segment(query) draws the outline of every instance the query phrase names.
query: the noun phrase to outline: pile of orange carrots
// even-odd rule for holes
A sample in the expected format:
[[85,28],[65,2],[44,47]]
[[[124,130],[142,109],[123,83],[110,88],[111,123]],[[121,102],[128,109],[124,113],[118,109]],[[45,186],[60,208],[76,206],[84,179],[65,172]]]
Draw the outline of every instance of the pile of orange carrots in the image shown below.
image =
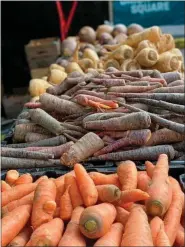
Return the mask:
[[184,194],[177,180],[169,176],[169,168],[167,155],[161,154],[158,159],[156,165],[148,161],[145,162],[146,167],[146,171],[138,171],[134,162],[128,160],[123,162],[118,163],[117,172],[114,174],[106,174],[95,172],[88,173],[81,164],[75,164],[73,170],[56,179],[43,176],[34,181],[30,174],[25,174],[21,175],[15,170],[9,170],[6,175],[5,181],[1,181],[1,187],[2,203],[1,207],[2,215],[2,239],[1,246],[100,246],[184,246],[185,241],[184,232]]

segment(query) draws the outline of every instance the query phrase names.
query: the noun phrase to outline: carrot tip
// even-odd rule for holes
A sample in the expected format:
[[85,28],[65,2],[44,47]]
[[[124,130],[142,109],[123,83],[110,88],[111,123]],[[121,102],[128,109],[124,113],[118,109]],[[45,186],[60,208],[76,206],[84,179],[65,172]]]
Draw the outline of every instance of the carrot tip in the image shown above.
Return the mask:
[[84,226],[87,231],[92,233],[92,232],[96,231],[97,227],[97,225],[96,221],[92,220],[89,220],[85,222]]
[[148,214],[150,214],[152,216],[158,216],[160,217],[162,215],[163,211],[163,206],[159,201],[153,200],[155,201],[149,201],[146,206]]

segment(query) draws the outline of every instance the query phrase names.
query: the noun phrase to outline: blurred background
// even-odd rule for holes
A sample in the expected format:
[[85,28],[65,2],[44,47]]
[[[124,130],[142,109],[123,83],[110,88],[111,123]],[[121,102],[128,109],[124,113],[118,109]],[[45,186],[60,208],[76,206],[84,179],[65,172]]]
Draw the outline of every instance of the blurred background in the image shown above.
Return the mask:
[[[59,15],[55,1],[48,1],[44,2],[38,1],[25,1],[21,2],[1,1],[1,18],[2,28],[1,43],[2,47],[1,84],[1,116],[8,118],[15,117],[22,107],[23,103],[27,101],[28,87],[30,79],[35,77],[39,78],[40,74],[44,73],[43,70],[47,67],[47,63],[51,63],[55,61],[60,54],[60,49],[58,50],[60,43],[60,39],[62,32],[62,27],[60,27]],[[160,25],[165,32],[169,32],[178,38],[184,37],[184,16],[185,2],[177,1],[148,1],[138,2],[117,1],[113,2],[103,1],[79,1],[76,7],[72,21],[69,27],[68,37],[77,35],[81,27],[88,25],[96,29],[98,25],[103,24],[106,20],[114,24],[121,23],[128,25],[131,23],[138,23],[145,27],[156,25]],[[38,39],[44,39],[49,37],[55,37],[54,41],[49,41],[48,48],[48,52],[47,56],[43,56],[40,51],[35,51],[26,46],[31,40]],[[73,2],[71,1],[61,1],[66,20],[69,15]],[[182,42],[179,44],[183,50],[184,45]],[[50,61],[52,58],[54,61]],[[38,58],[40,62],[38,63]]]

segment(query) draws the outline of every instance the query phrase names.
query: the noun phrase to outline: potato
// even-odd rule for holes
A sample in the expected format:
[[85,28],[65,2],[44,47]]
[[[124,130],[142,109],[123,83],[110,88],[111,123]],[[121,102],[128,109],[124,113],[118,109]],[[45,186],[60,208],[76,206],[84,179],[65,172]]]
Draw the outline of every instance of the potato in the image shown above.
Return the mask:
[[48,82],[52,83],[53,84],[59,84],[64,81],[67,76],[67,74],[63,71],[56,69],[52,69],[50,72],[50,73],[48,77]]

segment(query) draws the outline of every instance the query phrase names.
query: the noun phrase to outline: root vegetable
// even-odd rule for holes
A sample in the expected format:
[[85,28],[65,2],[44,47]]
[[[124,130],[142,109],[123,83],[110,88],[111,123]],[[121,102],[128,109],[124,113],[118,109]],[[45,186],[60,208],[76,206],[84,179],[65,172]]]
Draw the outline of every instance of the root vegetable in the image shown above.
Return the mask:
[[99,78],[95,78],[91,80],[93,81],[91,82],[98,84],[104,85],[105,87],[118,86],[124,86],[125,84],[125,80],[123,79],[115,79],[109,78],[103,79]]
[[30,112],[30,116],[32,121],[48,130],[49,131],[54,134],[57,135],[61,134],[63,131],[63,129],[60,124],[56,119],[52,117],[47,113],[41,109],[31,109]]
[[151,180],[149,176],[147,175],[146,171],[140,171],[139,173],[138,171],[137,180],[137,189],[139,189],[143,191],[147,192],[149,186],[151,182]]
[[86,71],[90,68],[95,68],[96,66],[96,65],[93,60],[92,60],[89,58],[84,58],[80,60],[79,59],[78,63],[84,72],[88,72]]
[[15,209],[6,216],[3,218],[1,223],[2,225],[1,242],[2,246],[7,246],[19,233],[24,227],[26,224],[30,216],[31,212],[31,206],[29,205],[24,205]]
[[172,201],[168,211],[167,212],[164,218],[164,221],[165,231],[170,241],[170,244],[173,245],[176,237],[178,227],[179,227],[180,220],[182,212],[183,204],[182,192],[179,184],[175,179],[170,177],[170,181],[172,188]]
[[160,87],[162,87],[162,85],[160,84],[155,84],[157,85],[149,86],[135,86],[131,85],[130,87],[130,85],[122,86],[113,86],[108,89],[109,92],[113,92],[128,93],[140,93],[152,90],[155,92],[156,87],[158,91],[159,86]]
[[162,73],[163,78],[166,80],[167,84],[171,83],[172,82],[177,80],[181,80],[182,78],[181,74],[179,72],[173,71],[175,72],[170,72]]
[[174,131],[170,130],[166,128],[162,128],[152,133],[151,137],[146,144],[146,146],[152,146],[164,144],[169,144],[171,143],[183,141],[185,137],[185,135],[178,133]]
[[72,213],[73,209],[73,208],[70,196],[69,191],[70,186],[68,186],[65,191],[63,195],[61,196],[60,203],[60,218],[63,220],[70,220],[71,218]]
[[150,130],[138,130],[134,131],[129,131],[127,132],[127,136],[120,139],[114,142],[100,150],[94,154],[94,156],[98,156],[104,154],[115,151],[122,147],[133,146],[131,145],[138,146],[143,146],[150,138],[151,134]]
[[107,60],[104,64],[104,68],[105,70],[110,67],[113,67],[117,69],[120,69],[120,66],[118,61],[114,59],[111,59]]
[[99,25],[96,30],[96,38],[99,39],[100,35],[105,32],[108,33],[112,33],[113,29],[114,28],[110,25],[108,25],[102,24],[104,25]]
[[65,70],[65,68],[58,64],[51,64],[49,68],[50,70],[50,71],[54,69],[57,69],[64,72]]
[[127,59],[123,61],[120,67],[120,69],[124,71],[125,72],[134,70],[138,70],[141,69],[140,64],[134,59]]
[[159,154],[164,153],[168,155],[170,160],[174,158],[175,154],[175,152],[172,146],[168,145],[157,145],[159,146],[149,147],[142,147],[134,150],[124,151],[106,154],[105,155],[101,155],[97,157],[89,158],[89,161],[98,160],[115,160],[115,161],[131,159],[129,160],[157,160]]
[[20,124],[15,126],[14,135],[14,139],[18,142],[24,141],[25,139],[26,134],[29,132],[31,132],[43,134],[49,134],[49,132],[40,126],[37,125],[33,123],[29,123],[27,124]]
[[49,82],[53,84],[59,84],[61,83],[66,79],[67,75],[65,72],[58,69],[52,69],[49,74],[48,79],[47,78],[48,82]]
[[116,217],[116,211],[115,207],[111,204],[107,203],[103,203],[97,205],[86,208],[82,213],[80,219],[80,229],[83,234],[87,237],[91,239],[95,239],[99,238],[103,236],[110,230],[111,226],[114,221]]
[[60,162],[60,160],[42,160],[34,159],[18,158],[2,157],[1,162],[1,169],[7,169],[16,168],[14,169],[21,168],[30,168],[47,167],[57,166],[61,165]]
[[127,32],[127,27],[123,24],[116,24],[114,27],[113,31],[112,32],[113,37],[114,37],[119,34],[122,33],[126,34]]
[[10,190],[9,190],[2,192],[2,207],[6,206],[9,202],[11,202],[15,200],[17,200],[24,196],[29,194],[30,193],[35,190],[36,186],[37,185],[32,183],[30,184],[26,184],[18,185],[14,187]]
[[127,29],[127,34],[129,35],[133,35],[131,34],[142,32],[144,29],[141,25],[133,23],[129,25]]
[[120,199],[121,192],[119,188],[117,186],[110,184],[108,185],[100,185],[96,186],[98,193],[98,200],[102,202],[110,202],[108,203],[114,202]]
[[180,142],[173,144],[174,149],[178,151],[185,151],[185,141],[181,141],[183,142]]
[[132,190],[128,190],[122,191],[119,199],[117,202],[117,205],[123,207],[125,204],[139,201],[146,200],[150,197],[148,193],[138,189],[130,189]]
[[97,172],[90,172],[89,175],[93,181],[95,185],[101,185],[110,184],[114,185],[118,187],[120,187],[120,183],[118,177],[118,175],[116,174],[108,174],[108,175]]
[[85,135],[80,139],[72,146],[70,147],[68,151],[61,156],[61,163],[67,166],[72,166],[76,163],[84,160],[89,157],[96,152],[102,148],[103,148],[104,144],[102,140],[95,134],[91,132],[89,132],[89,133]]
[[168,179],[168,173],[169,169],[168,160],[168,156],[165,154],[160,154],[153,172],[152,179],[151,183],[147,191],[150,196],[150,197],[145,203],[147,211],[149,215],[162,217],[166,213],[170,206],[172,198],[172,189],[170,183]]
[[83,119],[84,124],[85,123],[90,121],[103,120],[111,119],[111,118],[124,116],[126,114],[122,113],[116,112],[113,112],[109,113],[95,113],[88,116]]
[[96,39],[96,33],[92,27],[88,26],[85,26],[81,28],[78,35],[81,41],[89,43],[94,43],[94,42]]
[[156,43],[156,47],[159,53],[160,54],[164,52],[168,51],[175,47],[175,44],[173,36],[170,34],[162,34],[160,39],[159,42]]
[[185,84],[183,80],[178,80],[174,81],[168,84],[169,87],[171,87],[183,85]]
[[11,187],[13,185],[18,178],[19,176],[19,172],[16,170],[9,170],[6,174],[5,182],[8,183]]
[[114,38],[114,40],[117,44],[125,42],[127,38],[127,35],[123,33],[121,33],[117,34]]
[[64,95],[68,95],[71,96],[76,92],[82,88],[82,87],[86,85],[86,83],[84,82],[82,82],[78,84],[68,90],[64,93]]
[[118,178],[121,184],[122,191],[127,190],[136,189],[137,187],[137,169],[135,163],[131,161],[127,160],[127,161],[118,163],[118,167],[117,170]]
[[30,79],[29,86],[29,90],[30,94],[32,97],[39,96],[43,93],[47,92],[46,91],[46,89],[51,88],[52,88],[52,85],[45,81],[46,80],[38,79],[32,79],[31,81]]
[[[32,211],[31,222],[33,229],[35,229],[42,225],[42,224],[50,221],[51,220],[52,220],[56,207],[55,199],[56,195],[56,187],[55,183],[51,180],[42,180],[37,186],[34,194],[33,205]],[[39,218],[38,216],[39,214]]]
[[72,56],[75,50],[76,46],[76,39],[69,37],[63,41],[61,45],[61,52],[64,57],[68,57]]
[[129,216],[129,212],[123,208],[118,206],[116,208],[117,211],[116,222],[120,222],[125,228],[125,225],[127,221]]
[[[153,242],[149,224],[147,216],[143,209],[141,207],[135,206],[137,207],[133,207],[133,208],[131,211],[127,221],[122,239],[121,246],[153,246]],[[137,228],[137,234],[134,233],[135,228],[136,226]],[[133,226],[134,224],[135,226],[134,228]]]
[[87,48],[84,50],[83,57],[84,58],[88,58],[92,60],[94,63],[96,69],[99,61],[99,58],[96,52],[91,49]]
[[106,120],[102,120],[85,122],[83,124],[86,129],[105,130],[130,130],[147,128],[150,126],[151,122],[149,115],[146,113],[141,112],[139,113],[132,113],[122,117],[114,118]]
[[95,247],[98,246],[120,246],[121,242],[121,240],[123,232],[123,225],[120,223],[114,223],[111,227],[109,231],[103,236],[99,239],[98,239],[94,245]]
[[31,227],[24,227],[22,231],[8,244],[8,247],[14,247],[25,246],[29,240],[31,235],[32,231]]
[[116,60],[129,59],[133,58],[133,54],[134,55],[132,47],[131,47],[127,45],[121,45],[121,46],[112,52],[110,53],[108,53],[107,59],[111,59],[111,58]]
[[46,107],[48,110],[55,111],[59,113],[67,114],[68,115],[73,114],[77,112],[83,112],[83,108],[79,105],[73,102],[71,102],[67,100],[60,99],[56,97],[46,93],[47,94],[43,94],[40,98],[40,101],[42,105]]
[[80,207],[75,208],[73,211],[71,219],[67,225],[66,229],[58,245],[59,246],[78,246],[85,247],[86,245],[85,239],[84,238],[79,229],[79,223],[80,217],[84,209],[85,208],[78,206]]
[[156,48],[154,44],[148,40],[142,40],[138,45],[135,51],[135,55],[136,55],[142,50],[146,48],[150,48],[155,49]]
[[48,134],[49,135],[43,134],[32,132],[28,132],[25,136],[25,142],[29,143],[32,142],[36,142],[38,141],[47,139],[53,137],[53,136],[51,133],[50,135]]
[[153,48],[154,49],[150,48],[145,48],[143,49],[137,54],[136,59],[137,61],[141,66],[149,68],[150,67],[156,64],[158,60],[158,55],[157,51]]
[[176,56],[168,51],[166,52],[165,52],[159,55],[159,58],[157,62],[153,67],[154,68],[160,71],[161,72],[168,72],[176,70],[179,68],[179,61],[177,57],[178,56]]
[[24,174],[23,174],[15,181],[14,186],[16,186],[22,184],[26,184],[34,182],[33,181],[33,179],[31,175],[32,174],[26,173]]
[[63,232],[64,226],[64,225],[63,221],[59,218],[55,218],[48,222],[43,224],[39,227],[33,232],[29,241],[29,242],[25,245],[29,247],[42,246],[54,246],[52,247],[58,246],[58,244],[61,238]]
[[98,192],[96,187],[93,181],[88,174],[83,166],[79,164],[75,164],[74,169],[76,177],[77,184],[84,202],[85,206],[88,207],[96,204],[96,203],[98,199]]

